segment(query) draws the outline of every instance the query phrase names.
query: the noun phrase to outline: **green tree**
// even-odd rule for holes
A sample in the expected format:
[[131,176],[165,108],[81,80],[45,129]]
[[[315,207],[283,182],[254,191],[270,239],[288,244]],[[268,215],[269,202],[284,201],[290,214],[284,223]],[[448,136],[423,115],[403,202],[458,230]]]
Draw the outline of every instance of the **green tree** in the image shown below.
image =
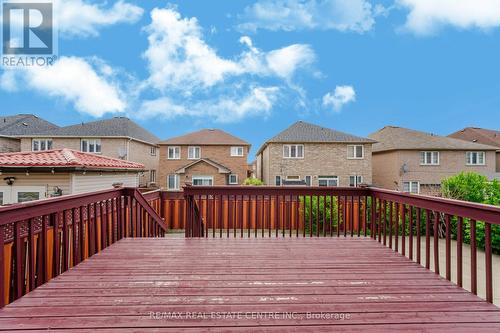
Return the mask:
[[254,178],[246,178],[243,183],[243,185],[249,185],[260,186],[264,184],[260,179]]

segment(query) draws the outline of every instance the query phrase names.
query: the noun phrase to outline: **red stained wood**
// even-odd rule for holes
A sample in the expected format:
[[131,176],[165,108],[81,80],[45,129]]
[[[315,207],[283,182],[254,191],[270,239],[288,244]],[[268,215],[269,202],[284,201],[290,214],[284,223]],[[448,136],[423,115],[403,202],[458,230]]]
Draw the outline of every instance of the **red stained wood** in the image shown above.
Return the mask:
[[[317,332],[337,330],[344,332],[401,332],[498,332],[500,328],[500,309],[471,294],[369,238],[298,238],[224,238],[220,239],[128,238],[121,240],[0,310],[0,331],[44,330],[74,332],[124,332],[135,331],[168,332],[190,331],[239,332],[271,331],[290,332]],[[157,319],[151,317],[151,313],[181,313],[180,317]],[[349,314],[349,320],[321,317],[322,315]],[[278,318],[265,317],[270,313],[278,313]],[[241,317],[229,317],[230,312]],[[226,317],[213,317],[224,313]]]

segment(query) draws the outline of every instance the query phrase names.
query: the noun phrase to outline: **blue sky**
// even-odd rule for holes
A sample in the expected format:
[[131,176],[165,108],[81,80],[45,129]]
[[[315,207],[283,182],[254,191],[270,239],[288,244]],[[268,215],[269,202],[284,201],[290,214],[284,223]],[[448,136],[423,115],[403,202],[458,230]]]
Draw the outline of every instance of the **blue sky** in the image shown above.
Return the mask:
[[33,113],[61,125],[125,115],[136,121],[163,139],[206,127],[222,128],[252,143],[254,152],[261,143],[299,119],[355,134],[365,136],[386,125],[398,125],[445,135],[466,126],[500,128],[500,3],[489,0],[384,0],[379,1],[359,0],[199,1],[108,1],[56,0],[56,18],[59,30],[59,61],[52,69],[0,70],[0,114]]

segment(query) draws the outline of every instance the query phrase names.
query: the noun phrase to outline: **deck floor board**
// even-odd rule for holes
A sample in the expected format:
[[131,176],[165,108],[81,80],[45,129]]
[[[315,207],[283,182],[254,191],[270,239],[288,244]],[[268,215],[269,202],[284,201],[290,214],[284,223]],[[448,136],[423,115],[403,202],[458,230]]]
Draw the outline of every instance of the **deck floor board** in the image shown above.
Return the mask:
[[364,331],[369,332],[472,332],[500,332],[500,309],[473,295],[376,242],[368,238],[228,239],[139,238],[122,240],[0,310],[0,331],[20,331],[123,332],[132,331],[175,332],[184,331],[253,332],[257,329],[272,332],[325,332],[334,329],[346,332]]

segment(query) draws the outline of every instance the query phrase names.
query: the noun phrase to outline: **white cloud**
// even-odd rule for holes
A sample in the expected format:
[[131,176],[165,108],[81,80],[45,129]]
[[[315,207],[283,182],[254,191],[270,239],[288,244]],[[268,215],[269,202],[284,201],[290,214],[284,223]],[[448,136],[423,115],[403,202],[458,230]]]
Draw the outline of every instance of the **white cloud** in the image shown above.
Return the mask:
[[239,93],[233,93],[233,95],[226,95],[220,96],[216,99],[212,99],[190,103],[179,104],[169,97],[162,97],[152,100],[144,101],[141,106],[139,116],[144,118],[161,116],[170,119],[180,116],[204,117],[214,121],[224,123],[237,122],[248,116],[260,116],[265,117],[269,115],[277,99],[279,91],[279,87],[255,87],[248,90],[248,94],[239,95]]
[[22,85],[27,88],[52,97],[61,98],[66,101],[74,104],[75,109],[80,112],[89,114],[96,117],[102,116],[106,113],[121,112],[125,110],[127,104],[121,90],[111,77],[113,70],[101,61],[94,60],[92,64],[83,59],[75,57],[61,57],[53,66],[43,67],[34,67],[23,69],[13,69],[4,72],[0,80],[2,88],[9,90]]
[[356,94],[354,88],[351,86],[336,86],[334,93],[328,93],[323,96],[323,106],[327,107],[331,106],[335,112],[339,112],[345,104],[356,101]]
[[371,30],[375,22],[375,18],[381,11],[381,5],[377,5],[374,9],[368,0],[271,0],[273,1],[260,0],[245,9],[245,11],[241,18],[243,22],[237,27],[241,30],[246,31],[255,31],[259,29],[292,31],[297,30],[311,29],[328,30],[351,31],[362,33]]
[[450,25],[462,29],[477,28],[485,30],[500,27],[500,1],[496,0],[401,0],[397,0],[398,5],[402,6],[410,10],[404,27],[415,34],[426,35],[433,33],[442,26]]
[[269,52],[266,57],[268,67],[277,75],[284,78],[291,78],[296,70],[301,66],[310,65],[315,59],[315,55],[313,50],[309,46],[301,44],[295,44],[287,47]]

